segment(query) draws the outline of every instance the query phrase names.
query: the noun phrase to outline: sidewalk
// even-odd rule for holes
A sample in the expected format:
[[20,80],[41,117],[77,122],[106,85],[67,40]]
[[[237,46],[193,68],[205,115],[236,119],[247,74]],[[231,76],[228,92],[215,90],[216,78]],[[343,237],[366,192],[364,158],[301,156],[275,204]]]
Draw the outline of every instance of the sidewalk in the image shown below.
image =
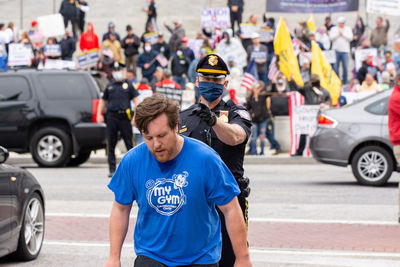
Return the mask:
[[[291,157],[288,152],[284,152],[277,155],[273,155],[274,150],[270,150],[266,149],[265,155],[261,156],[256,156],[246,155],[244,160],[245,164],[281,164],[285,165],[290,164],[294,165],[297,164],[318,164],[318,162],[311,157],[310,158],[302,157]],[[10,152],[9,160],[8,158],[7,163],[10,164],[30,164],[34,163],[30,153],[21,154]],[[104,149],[92,152],[91,156],[88,163],[97,164],[107,164],[107,157]],[[121,150],[117,149],[116,154],[117,160],[120,160],[124,154]]]

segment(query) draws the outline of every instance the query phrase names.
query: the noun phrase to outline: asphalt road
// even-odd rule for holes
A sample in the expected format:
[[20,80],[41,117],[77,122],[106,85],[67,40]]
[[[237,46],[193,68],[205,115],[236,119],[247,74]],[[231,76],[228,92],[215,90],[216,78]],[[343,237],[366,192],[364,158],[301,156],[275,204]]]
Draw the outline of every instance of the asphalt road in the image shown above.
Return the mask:
[[[252,258],[255,266],[400,266],[400,243],[400,229],[397,224],[398,174],[394,174],[388,186],[377,188],[357,185],[349,169],[318,164],[306,165],[245,165],[246,172],[251,179],[252,192],[249,200],[250,204],[249,213],[250,218],[249,237]],[[89,163],[77,168],[49,169],[39,168],[30,163],[24,166],[37,177],[46,194],[46,232],[45,241],[40,256],[36,261],[27,263],[18,263],[8,259],[0,259],[1,266],[101,266],[108,254],[108,216],[112,205],[113,195],[106,187],[108,182],[106,165]],[[375,243],[379,241],[380,235],[386,234],[380,246],[368,247],[369,240],[355,244],[342,239],[326,243],[330,240],[335,240],[335,235],[351,235],[356,232],[367,238],[375,238]],[[132,233],[136,208],[132,212],[132,221],[126,244],[122,253],[122,266],[132,266],[134,257],[132,239]],[[316,242],[307,244],[307,240]],[[378,236],[372,236],[375,231]]]

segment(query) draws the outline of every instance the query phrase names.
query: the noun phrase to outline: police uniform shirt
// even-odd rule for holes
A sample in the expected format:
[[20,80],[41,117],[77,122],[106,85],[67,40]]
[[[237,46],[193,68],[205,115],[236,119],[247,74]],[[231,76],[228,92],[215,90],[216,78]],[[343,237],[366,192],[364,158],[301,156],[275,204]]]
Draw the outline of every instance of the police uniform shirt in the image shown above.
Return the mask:
[[124,111],[131,108],[130,101],[139,95],[138,91],[134,87],[131,83],[126,80],[121,81],[123,82],[110,82],[107,86],[102,98],[107,101],[107,110],[110,111],[116,112],[120,111]]
[[193,105],[180,113],[181,123],[179,129],[179,133],[199,140],[207,144],[211,143],[211,147],[217,152],[228,167],[236,179],[243,177],[244,172],[243,165],[245,150],[247,141],[251,133],[251,119],[249,114],[245,108],[237,106],[232,102],[224,102],[222,99],[217,106],[212,111],[222,120],[230,124],[237,124],[245,130],[246,138],[241,144],[234,146],[228,145],[219,140],[213,129],[204,122],[200,120],[200,118],[192,113],[193,109],[195,109],[198,105]]

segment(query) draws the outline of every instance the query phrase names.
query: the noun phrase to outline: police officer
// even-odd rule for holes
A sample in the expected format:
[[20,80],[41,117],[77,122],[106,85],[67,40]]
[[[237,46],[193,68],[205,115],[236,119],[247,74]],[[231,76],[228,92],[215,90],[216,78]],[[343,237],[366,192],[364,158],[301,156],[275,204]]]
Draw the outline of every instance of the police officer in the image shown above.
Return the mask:
[[[181,121],[179,132],[184,135],[189,136],[204,142],[213,148],[221,157],[236,179],[241,190],[241,194],[238,197],[239,203],[242,209],[244,218],[247,226],[247,202],[246,198],[251,190],[248,186],[249,180],[243,176],[244,174],[243,164],[246,144],[251,132],[251,117],[245,108],[237,106],[231,101],[226,102],[222,99],[222,95],[228,84],[226,77],[229,73],[227,66],[223,60],[218,55],[210,54],[201,59],[196,68],[198,75],[198,85],[200,93],[200,103],[192,106],[180,112]],[[223,244],[221,260],[218,266],[233,266],[235,261],[235,257],[225,224],[225,220],[222,213],[218,210],[221,219]]]
[[124,141],[127,151],[133,147],[132,137],[133,135],[132,131],[133,117],[133,112],[131,109],[131,99],[137,107],[138,102],[138,93],[131,82],[123,78],[123,69],[124,65],[115,61],[112,67],[113,80],[107,85],[102,98],[99,103],[97,113],[97,121],[101,123],[105,122],[102,113],[106,106],[106,115],[108,149],[109,177],[112,177],[116,169],[115,147],[118,140],[118,132],[119,132]]

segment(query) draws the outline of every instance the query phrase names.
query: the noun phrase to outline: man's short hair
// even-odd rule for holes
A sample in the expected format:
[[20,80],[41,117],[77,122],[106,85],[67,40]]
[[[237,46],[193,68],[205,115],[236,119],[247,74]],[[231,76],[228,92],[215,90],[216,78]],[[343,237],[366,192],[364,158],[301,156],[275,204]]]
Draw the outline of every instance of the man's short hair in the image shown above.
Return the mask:
[[179,106],[177,102],[167,98],[166,96],[159,94],[154,94],[153,96],[146,98],[137,106],[135,114],[135,122],[136,126],[140,131],[142,133],[148,133],[148,127],[149,123],[155,119],[160,115],[164,113],[168,119],[168,124],[171,129],[173,129],[178,125],[179,121]]

